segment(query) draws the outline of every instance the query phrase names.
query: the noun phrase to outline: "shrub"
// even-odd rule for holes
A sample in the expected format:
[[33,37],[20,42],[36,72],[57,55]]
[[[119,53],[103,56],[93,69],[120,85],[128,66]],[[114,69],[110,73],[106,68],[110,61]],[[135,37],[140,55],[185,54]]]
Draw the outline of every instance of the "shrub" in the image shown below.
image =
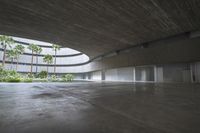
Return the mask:
[[22,82],[20,81],[25,82],[32,82],[32,79],[33,75],[28,74],[24,76],[23,76],[15,71],[14,70],[10,71],[11,70],[4,70],[1,66],[0,69],[0,82]]
[[67,74],[62,76],[62,80],[66,82],[69,82],[73,81],[74,77],[72,74]]
[[33,82],[48,82],[48,80],[46,79],[37,78],[33,79]]
[[53,82],[59,81],[58,80],[57,78],[56,75],[52,75],[50,80]]
[[37,77],[42,79],[47,78],[48,73],[46,72],[48,71],[41,71],[37,76]]
[[34,80],[31,78],[23,78],[22,81],[25,82],[32,82]]
[[5,82],[6,77],[8,73],[7,72],[5,69],[4,71],[1,65],[0,68],[0,82]]
[[3,72],[1,74],[2,77],[3,75],[2,80],[4,82],[20,82],[21,80],[21,75],[17,73],[17,72],[13,70],[14,71],[9,71],[3,70]]
[[20,82],[21,80],[21,78],[17,76],[7,76],[5,80],[7,82]]
[[34,78],[34,75],[30,73],[29,72],[26,76],[29,78]]

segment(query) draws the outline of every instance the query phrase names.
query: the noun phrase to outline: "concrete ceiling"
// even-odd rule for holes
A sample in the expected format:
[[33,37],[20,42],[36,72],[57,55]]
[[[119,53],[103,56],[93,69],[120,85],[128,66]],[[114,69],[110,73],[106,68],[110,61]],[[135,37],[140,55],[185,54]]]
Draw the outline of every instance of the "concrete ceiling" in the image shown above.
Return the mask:
[[129,47],[138,44],[159,39],[189,31],[200,29],[200,0],[0,0],[0,33],[10,35],[27,38],[56,43],[84,52],[92,58],[109,52]]

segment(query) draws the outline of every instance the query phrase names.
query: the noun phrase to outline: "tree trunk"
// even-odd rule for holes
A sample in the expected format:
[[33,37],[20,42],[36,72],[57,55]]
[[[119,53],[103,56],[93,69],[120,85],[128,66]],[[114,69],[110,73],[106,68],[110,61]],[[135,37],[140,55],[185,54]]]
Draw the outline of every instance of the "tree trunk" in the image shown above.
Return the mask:
[[32,53],[31,66],[31,76],[32,74],[33,62],[33,51],[32,49]]
[[56,75],[56,60],[57,56],[56,58],[57,54],[57,50],[55,50],[55,54],[54,65],[54,75]]
[[13,57],[11,60],[11,70],[13,70]]
[[5,62],[6,58],[6,50],[7,46],[4,47],[3,60],[2,67],[4,68],[6,61]]
[[16,71],[18,70],[19,57],[17,57],[17,58]]
[[48,68],[49,68],[47,63],[47,78],[48,76]]
[[36,74],[38,71],[38,54],[37,56],[36,65],[37,63],[36,68]]

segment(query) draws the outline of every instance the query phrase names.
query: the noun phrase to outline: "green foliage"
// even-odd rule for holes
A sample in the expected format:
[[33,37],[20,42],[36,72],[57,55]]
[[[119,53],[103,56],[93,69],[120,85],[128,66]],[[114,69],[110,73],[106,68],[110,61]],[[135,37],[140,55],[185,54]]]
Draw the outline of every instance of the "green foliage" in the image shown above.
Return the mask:
[[0,35],[0,44],[3,49],[4,49],[3,52],[4,50],[3,55],[3,62],[2,66],[3,66],[5,65],[5,61],[6,57],[5,58],[6,52],[7,47],[9,47],[11,48],[11,45],[14,44],[14,39],[13,41],[12,37],[7,36],[3,35]]
[[38,54],[42,52],[42,48],[39,46],[35,44],[30,44],[28,47],[28,49],[32,51],[32,53],[38,53]]
[[20,75],[8,75],[5,80],[7,82],[21,82],[21,80]]
[[8,59],[13,60],[17,58],[17,51],[16,51],[13,49],[9,50],[8,50],[6,54],[7,54],[7,58],[10,58]]
[[15,50],[17,58],[18,59],[20,55],[24,53],[25,51],[25,47],[23,45],[19,44],[16,46],[15,46],[14,50]]
[[73,81],[74,77],[72,74],[67,74],[62,76],[62,81],[66,82],[70,82]]
[[25,47],[23,45],[19,44],[15,46],[14,50],[16,51],[17,55],[20,55],[24,53],[25,51]]
[[22,81],[25,82],[33,82],[33,78],[23,78]]
[[15,71],[3,70],[1,67],[0,72],[0,82],[20,82],[21,80],[21,75],[19,74]]
[[48,73],[46,72],[48,71],[41,71],[37,76],[37,77],[42,79],[47,78]]
[[[1,65],[0,68],[0,82],[48,82],[47,76],[47,72],[46,71],[42,71],[36,76],[39,78],[34,78],[34,76],[30,74],[22,75],[13,70],[13,71],[8,70],[4,70]],[[72,74],[67,74],[62,76],[62,80],[59,80],[59,78],[55,76],[57,75],[52,75],[50,79],[51,82],[58,82],[62,81],[65,82],[69,82],[73,81],[74,77]]]
[[13,69],[12,71],[8,70],[3,70],[1,66],[0,68],[0,82],[32,82],[32,78],[30,78],[28,74],[24,76],[23,76],[15,71]]
[[48,80],[47,79],[35,78],[34,77],[33,82],[48,82]]
[[53,62],[53,56],[48,54],[44,56],[43,61],[48,64],[52,64]]
[[42,52],[42,48],[39,46],[37,46],[36,53],[39,54]]
[[52,44],[52,47],[54,51],[56,51],[60,50],[61,47],[60,46],[56,44]]
[[30,73],[28,73],[27,76],[27,78],[34,78],[34,75]]
[[21,82],[32,82],[34,77],[34,76],[29,73],[28,74],[22,75],[21,78]]
[[4,67],[0,66],[0,82],[4,82],[5,78],[7,75],[7,71],[3,70],[3,68]]
[[56,82],[59,81],[56,75],[52,75],[50,79],[52,82]]
[[10,45],[14,43],[14,39],[13,41],[12,37],[7,36],[3,35],[0,35],[0,43],[3,49],[7,47],[7,46],[10,47],[12,46]]
[[36,53],[38,49],[38,46],[35,44],[30,44],[28,47],[28,49],[32,51],[32,53]]

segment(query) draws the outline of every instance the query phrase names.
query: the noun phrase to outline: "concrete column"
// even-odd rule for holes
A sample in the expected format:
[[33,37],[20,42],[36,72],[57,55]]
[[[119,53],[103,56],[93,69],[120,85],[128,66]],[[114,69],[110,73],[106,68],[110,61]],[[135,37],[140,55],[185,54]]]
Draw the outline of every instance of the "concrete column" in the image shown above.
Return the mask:
[[158,67],[154,66],[154,82],[155,82],[159,81],[157,79],[157,68]]
[[105,71],[107,70],[103,69],[101,72],[101,80],[105,80]]
[[194,83],[195,81],[194,82],[194,77],[192,76],[196,76],[194,74],[194,64],[192,62],[190,65],[190,70],[191,82]]
[[163,75],[164,77],[163,72],[163,67],[162,66],[158,66],[156,69],[157,73],[156,71],[157,76],[156,74],[156,79],[157,81],[155,82],[163,82],[164,80],[164,79]]
[[141,69],[141,81],[146,81],[147,74],[145,69]]
[[135,71],[135,67],[133,67],[133,82],[136,82],[136,76]]

